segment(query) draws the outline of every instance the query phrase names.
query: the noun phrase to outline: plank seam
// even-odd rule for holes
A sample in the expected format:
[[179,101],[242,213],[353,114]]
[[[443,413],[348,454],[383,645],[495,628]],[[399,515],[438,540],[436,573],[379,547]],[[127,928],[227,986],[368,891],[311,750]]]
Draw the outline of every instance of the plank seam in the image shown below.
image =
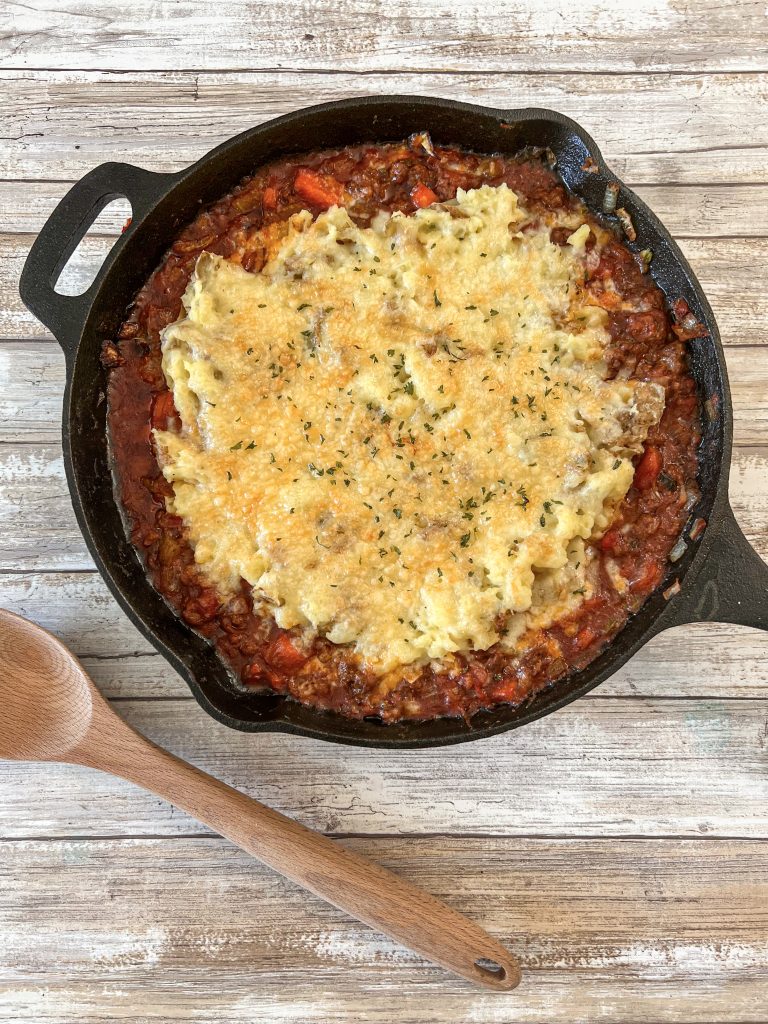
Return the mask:
[[236,75],[316,76],[365,78],[386,77],[478,77],[531,78],[579,76],[613,78],[643,78],[656,77],[677,78],[730,76],[759,77],[768,74],[768,69],[735,67],[709,68],[662,68],[639,71],[635,69],[584,69],[577,66],[553,69],[517,69],[401,67],[357,69],[353,68],[301,67],[271,66],[255,67],[242,66],[202,69],[192,68],[142,67],[139,73],[135,68],[119,69],[108,67],[37,67],[28,65],[0,67],[0,76],[89,74],[123,76],[168,76],[189,77],[191,87],[197,77]]
[[[509,834],[489,832],[391,832],[387,833],[367,832],[321,832],[333,840],[381,840],[393,842],[407,840],[490,840],[512,843],[521,841],[536,842],[592,843],[596,842],[653,843],[688,842],[692,843],[727,842],[750,844],[765,844],[768,840],[768,835],[753,836],[673,833],[647,833],[623,834],[601,833],[531,833]],[[0,844],[41,842],[46,843],[81,842],[182,841],[231,842],[213,830],[209,832],[169,833],[117,833],[93,834],[0,836]]]

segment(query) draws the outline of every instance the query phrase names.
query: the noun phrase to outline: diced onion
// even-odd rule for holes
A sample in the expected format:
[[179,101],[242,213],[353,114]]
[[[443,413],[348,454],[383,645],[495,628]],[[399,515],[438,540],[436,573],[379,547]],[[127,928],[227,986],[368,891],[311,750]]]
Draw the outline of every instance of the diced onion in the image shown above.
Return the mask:
[[708,422],[714,422],[718,417],[718,409],[719,401],[717,395],[711,395],[704,403],[704,408]]
[[670,599],[681,591],[681,587],[679,579],[675,579],[673,583],[665,590],[663,592],[663,596],[665,600],[669,601]]
[[698,496],[695,492],[688,495],[687,499],[684,506],[684,511],[689,512],[693,509],[699,500]]
[[422,148],[429,156],[434,156],[434,150],[431,138],[428,132],[424,132],[422,133],[417,133],[410,137],[409,142],[412,149]]
[[636,230],[629,214],[624,208],[617,208],[616,214],[621,224],[624,234],[629,241],[635,241],[637,236]]
[[620,188],[618,184],[612,182],[607,185],[603,201],[603,212],[606,214],[612,214],[616,209]]
[[689,534],[689,538],[691,541],[695,541],[701,536],[705,529],[707,524],[703,518],[697,518],[694,522]]
[[672,563],[679,561],[683,556],[687,550],[688,545],[684,539],[680,537],[670,552],[669,559]]
[[681,322],[681,327],[687,330],[691,330],[696,329],[699,325],[695,315],[692,313],[688,313]]

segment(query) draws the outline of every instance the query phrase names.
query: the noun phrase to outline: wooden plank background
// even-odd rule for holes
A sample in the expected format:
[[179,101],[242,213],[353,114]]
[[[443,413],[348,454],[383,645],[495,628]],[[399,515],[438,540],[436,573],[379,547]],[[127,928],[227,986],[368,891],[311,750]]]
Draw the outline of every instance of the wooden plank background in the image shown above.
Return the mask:
[[[74,180],[103,160],[124,160],[157,170],[177,170],[233,134],[270,117],[315,102],[348,96],[402,93],[444,95],[501,107],[547,105],[575,117],[596,138],[610,164],[655,209],[679,240],[711,299],[723,334],[736,409],[731,501],[747,536],[768,559],[768,12],[764,2],[697,0],[588,1],[576,8],[559,0],[444,0],[428,7],[413,0],[232,0],[223,7],[196,0],[5,1],[0,10],[0,603],[47,625],[70,644],[123,715],[154,739],[224,779],[409,877],[481,921],[523,957],[525,982],[510,996],[475,991],[291,886],[163,802],[115,780],[69,767],[0,765],[0,1023],[56,1024],[180,1020],[210,1024],[491,1024],[608,1021],[618,1024],[766,1024],[768,1011],[768,643],[759,631],[725,625],[685,626],[659,636],[597,692],[518,733],[456,748],[388,754],[273,735],[254,737],[227,731],[202,713],[179,678],[125,619],[95,572],[69,506],[58,438],[64,361],[54,339],[19,303],[17,277],[35,233]],[[104,212],[65,273],[68,292],[88,282],[128,213],[124,203]]]

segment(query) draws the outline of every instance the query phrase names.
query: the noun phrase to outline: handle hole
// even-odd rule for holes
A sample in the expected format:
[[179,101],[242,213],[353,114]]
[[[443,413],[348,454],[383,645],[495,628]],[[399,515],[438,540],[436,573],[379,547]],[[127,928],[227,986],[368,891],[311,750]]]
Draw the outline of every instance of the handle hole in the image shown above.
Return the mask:
[[125,197],[118,197],[107,204],[89,226],[60,272],[54,286],[54,291],[60,295],[73,297],[81,295],[86,292],[94,280],[107,255],[132,215],[131,205]]
[[497,980],[505,980],[507,972],[503,965],[489,958],[482,957],[476,959],[474,962],[475,967],[482,972],[491,976]]

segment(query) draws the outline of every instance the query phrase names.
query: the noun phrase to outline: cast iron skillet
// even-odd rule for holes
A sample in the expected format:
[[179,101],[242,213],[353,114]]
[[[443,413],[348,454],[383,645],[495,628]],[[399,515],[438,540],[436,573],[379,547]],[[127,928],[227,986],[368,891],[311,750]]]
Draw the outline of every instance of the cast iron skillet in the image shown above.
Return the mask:
[[[426,129],[436,142],[455,144],[484,153],[515,153],[527,146],[549,147],[557,157],[557,169],[568,187],[599,214],[607,182],[616,181],[591,137],[569,118],[545,109],[497,109],[426,97],[357,98],[315,106],[281,117],[242,133],[179,173],[159,174],[116,162],[100,165],[78,182],[56,208],[34,244],[23,269],[19,290],[24,303],[54,334],[65,352],[67,374],[63,418],[64,460],[75,513],[101,575],[131,620],[186,679],[199,703],[221,723],[246,731],[275,730],[345,743],[395,748],[435,746],[485,737],[531,722],[586,693],[624,664],[643,644],[663,629],[690,621],[720,620],[768,629],[768,568],[742,535],[727,501],[732,435],[732,410],[723,351],[712,311],[683,255],[657,217],[622,184],[619,205],[628,209],[637,230],[636,248],[653,250],[652,275],[669,299],[684,298],[699,321],[709,327],[709,337],[691,342],[691,362],[702,402],[710,398],[698,465],[702,499],[690,518],[704,517],[708,527],[671,569],[666,580],[600,656],[586,668],[540,692],[519,707],[504,706],[474,715],[469,723],[457,718],[383,725],[375,720],[354,721],[307,707],[276,694],[247,692],[235,685],[213,648],[183,623],[151,585],[127,535],[113,487],[106,433],[106,374],[99,359],[102,341],[114,336],[132,299],[181,228],[205,205],[221,197],[257,166],[289,153],[400,139]],[[64,297],[54,291],[59,272],[102,207],[117,197],[127,197],[133,209],[132,224],[115,244],[90,288],[80,297]],[[662,593],[679,580],[681,591],[666,601]],[[594,174],[583,169],[589,156],[598,169]]]

